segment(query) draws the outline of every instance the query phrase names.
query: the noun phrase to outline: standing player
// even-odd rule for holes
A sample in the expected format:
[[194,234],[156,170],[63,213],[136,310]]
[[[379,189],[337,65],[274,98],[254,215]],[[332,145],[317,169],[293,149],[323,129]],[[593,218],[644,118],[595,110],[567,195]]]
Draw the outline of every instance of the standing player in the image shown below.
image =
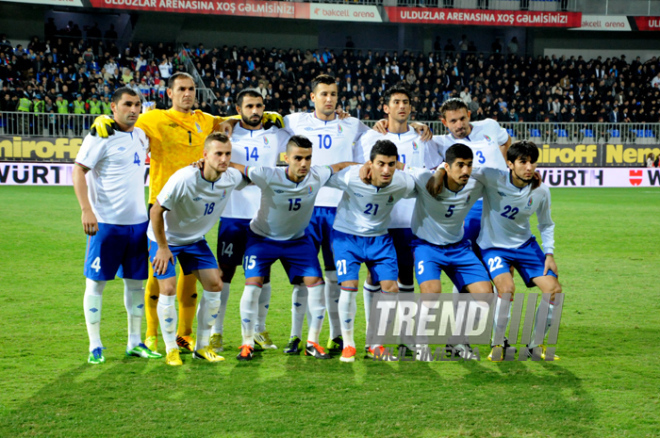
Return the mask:
[[[411,102],[412,98],[410,90],[401,84],[390,88],[383,94],[384,110],[388,117],[387,122],[388,132],[384,135],[374,131],[370,131],[359,140],[366,160],[370,155],[372,146],[378,141],[384,139],[391,141],[396,145],[399,154],[398,158],[403,164],[418,168],[436,168],[442,161],[437,146],[434,142],[422,141],[421,135],[412,127],[408,123],[412,109]],[[410,199],[399,202],[392,211],[392,221],[388,231],[393,240],[397,256],[399,277],[398,290],[403,293],[414,293],[414,261],[411,246],[413,235],[411,229],[411,221],[415,200]],[[368,322],[373,294],[380,292],[380,287],[375,283],[370,282],[368,278],[363,287],[364,304]]]
[[[537,310],[533,338],[535,340],[542,329],[547,335],[553,312],[555,295],[563,292],[557,277],[558,270],[554,257],[554,223],[550,215],[551,200],[549,188],[542,183],[536,190],[532,187],[539,154],[538,149],[534,143],[526,141],[516,141],[507,151],[508,172],[487,168],[474,172],[472,176],[485,185],[483,225],[477,243],[481,249],[481,256],[499,293],[513,296],[515,289],[512,275],[510,271],[511,267],[516,268],[528,287],[539,286],[544,296]],[[538,219],[538,227],[543,241],[544,253],[531,232],[530,218],[535,212]],[[488,359],[498,361],[503,359],[503,346],[495,345]],[[498,317],[496,330],[503,333],[508,323],[508,318]],[[529,351],[538,346],[542,347],[540,357],[545,359],[546,347],[533,343],[527,346]],[[547,321],[539,321],[539,316],[547,311]],[[498,300],[495,314],[499,315],[501,300]],[[560,359],[555,355],[554,360]]]
[[[168,80],[167,93],[172,102],[172,107],[167,110],[153,110],[141,115],[135,125],[144,130],[150,141],[150,177],[149,206],[154,205],[157,196],[170,177],[178,170],[202,158],[205,139],[211,132],[229,130],[232,126],[223,124],[225,119],[208,114],[198,110],[192,110],[195,100],[196,90],[193,78],[188,73],[180,72],[171,76]],[[195,316],[197,296],[196,279],[191,275],[179,276],[177,287],[177,295],[179,306],[179,326],[177,332],[177,343],[183,352],[190,353],[194,347],[194,341],[191,336],[193,320]],[[150,274],[145,293],[147,328],[145,343],[149,348],[155,351],[157,347],[158,316],[156,311],[159,293],[158,282]],[[112,119],[102,116],[95,119],[92,132],[104,138],[112,134]]]
[[148,358],[162,357],[158,353],[150,351],[141,341],[141,326],[144,304],[144,291],[141,283],[148,277],[146,231],[148,222],[144,199],[144,170],[148,141],[143,131],[134,127],[141,110],[141,101],[139,95],[129,88],[123,86],[114,93],[111,106],[118,135],[105,139],[87,135],[76,158],[73,176],[74,189],[82,210],[82,222],[84,231],[89,237],[85,263],[86,288],[84,298],[84,313],[90,342],[88,362],[94,364],[105,363],[100,335],[100,326],[103,290],[107,281],[114,279],[116,274],[124,279],[124,301],[128,316],[128,342],[126,355]]
[[[217,249],[217,254],[222,274],[223,285],[221,305],[214,327],[210,342],[211,346],[218,352],[223,350],[223,322],[230,291],[230,286],[237,266],[242,264],[250,221],[256,215],[262,191],[255,185],[250,185],[232,196],[223,214],[219,227]],[[285,151],[289,133],[274,126],[266,130],[263,125],[264,105],[262,95],[255,89],[248,88],[241,91],[237,96],[237,111],[241,119],[232,132],[232,159],[234,163],[246,166],[276,167],[280,153]],[[259,300],[259,308],[255,331],[255,342],[263,348],[276,348],[265,328],[265,321],[270,301],[271,288],[269,275],[266,275]]]
[[194,275],[205,288],[197,312],[197,339],[193,358],[216,362],[224,360],[221,356],[217,356],[212,347],[208,345],[211,330],[220,305],[221,275],[215,258],[204,238],[205,234],[216,224],[233,190],[242,188],[247,183],[236,169],[228,169],[232,148],[228,137],[217,132],[208,136],[205,142],[203,155],[205,160],[202,169],[187,167],[176,172],[165,184],[150,212],[151,221],[147,233],[150,240],[149,252],[155,276],[159,281],[160,295],[157,309],[167,353],[166,364],[176,366],[182,364],[177,344],[175,328],[177,317],[174,305],[176,289],[175,255],[181,264],[182,275]]
[[[468,146],[458,143],[447,149],[443,172],[439,171],[434,175],[427,170],[412,168],[407,171],[414,176],[418,193],[412,216],[412,231],[415,237],[413,244],[416,276],[422,293],[441,293],[441,272],[444,271],[460,291],[479,294],[488,294],[493,292],[489,276],[483,265],[473,251],[470,242],[464,239],[464,220],[473,205],[483,194],[483,184],[471,178],[473,159],[473,153]],[[444,178],[442,191],[435,197],[426,190],[427,183],[433,178]],[[453,347],[462,358],[472,358],[471,348],[466,344],[458,344]],[[476,304],[481,308],[480,312],[487,314],[489,308],[488,303],[477,300]],[[460,314],[455,321],[459,328],[462,324]]]
[[[356,314],[356,295],[361,264],[366,263],[375,284],[379,284],[385,293],[398,293],[399,289],[397,284],[398,272],[396,254],[392,237],[387,230],[391,220],[391,213],[395,205],[400,199],[413,196],[415,192],[415,182],[411,176],[403,172],[396,172],[398,154],[396,145],[388,140],[379,140],[371,150],[370,161],[365,164],[370,170],[371,183],[367,184],[360,179],[360,166],[353,166],[333,176],[328,183],[330,186],[345,191],[338,206],[336,218],[333,227],[333,247],[341,291],[339,302],[339,310],[344,347],[340,361],[345,362],[354,362],[356,353],[354,334],[354,322]],[[368,349],[369,355],[373,355],[376,348],[383,352],[383,347],[374,345]]]
[[[307,137],[312,143],[314,151],[313,158],[313,166],[330,165],[342,162],[351,161],[360,163],[364,161],[362,151],[355,146],[358,138],[370,129],[352,116],[341,120],[336,113],[338,98],[338,86],[334,77],[324,74],[316,77],[312,82],[312,90],[310,97],[315,107],[314,113],[297,113],[286,116],[284,120],[286,128],[292,135],[301,135]],[[330,351],[340,351],[343,347],[337,307],[340,292],[331,248],[331,232],[338,204],[342,195],[340,191],[324,186],[318,195],[310,224],[309,230],[317,250],[321,249],[323,255],[325,272],[325,295],[330,327],[330,334],[327,347]],[[292,301],[292,325],[290,341],[284,352],[288,354],[297,354],[300,350],[299,346],[302,335],[302,326],[307,307],[307,292],[303,285],[294,286]]]
[[[258,301],[264,279],[270,272],[271,265],[279,259],[287,266],[289,279],[302,278],[309,294],[309,310],[311,315],[305,353],[319,359],[326,359],[330,357],[318,343],[325,312],[324,285],[316,249],[310,236],[306,231],[311,219],[315,202],[321,188],[334,173],[353,163],[349,162],[335,164],[331,166],[311,166],[313,146],[307,138],[302,136],[294,136],[289,139],[285,157],[288,167],[246,167],[242,170],[248,178],[261,189],[261,198],[258,212],[250,223],[244,258],[246,283],[241,302],[241,313],[243,344],[237,360],[252,360],[254,347],[254,330]],[[235,165],[238,169],[244,166]]]

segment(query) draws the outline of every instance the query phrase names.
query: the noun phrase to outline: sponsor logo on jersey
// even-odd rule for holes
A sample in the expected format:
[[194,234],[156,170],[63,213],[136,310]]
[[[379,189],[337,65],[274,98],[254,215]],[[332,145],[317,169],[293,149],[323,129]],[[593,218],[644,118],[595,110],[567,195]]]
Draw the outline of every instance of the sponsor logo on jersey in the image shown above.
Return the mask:
[[353,193],[355,197],[356,197],[360,198],[364,196],[358,193]]
[[117,151],[122,152],[126,150],[126,148],[122,146],[117,149],[119,150]]
[[387,202],[388,205],[393,203],[394,201],[394,199],[392,195],[390,195]]
[[312,131],[315,129],[311,127],[305,127],[304,130],[307,131]]
[[200,200],[203,198],[199,197],[197,197],[192,200],[195,201],[195,202]]
[[501,197],[505,197],[508,196],[504,193],[500,191],[498,191],[498,193]]
[[279,189],[275,189],[274,192],[279,194],[284,193],[284,191]]
[[179,125],[176,123],[172,123],[168,125],[169,127],[174,128],[178,127]]
[[201,127],[198,122],[195,122],[195,126],[197,130],[198,133],[202,133],[202,131]]

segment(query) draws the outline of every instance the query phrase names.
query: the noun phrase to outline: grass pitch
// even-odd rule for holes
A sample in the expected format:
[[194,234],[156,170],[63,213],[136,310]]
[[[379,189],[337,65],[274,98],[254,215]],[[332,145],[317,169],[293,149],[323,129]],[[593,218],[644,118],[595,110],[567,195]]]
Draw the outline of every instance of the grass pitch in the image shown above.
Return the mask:
[[[234,360],[240,340],[239,305],[243,276],[235,276],[226,319],[227,361],[219,364],[199,364],[184,355],[184,367],[167,367],[163,361],[124,358],[126,323],[121,280],[108,283],[104,296],[102,334],[108,362],[99,366],[87,365],[87,338],[82,308],[84,282],[82,267],[86,239],[80,227],[80,212],[71,187],[0,187],[0,194],[0,360],[0,436],[264,437],[276,436],[483,437],[595,437],[660,436],[660,334],[660,288],[658,284],[660,237],[660,189],[553,189],[553,217],[556,223],[557,260],[566,297],[557,348],[562,361],[553,363],[525,362],[487,363],[487,346],[481,346],[482,362],[373,362],[359,359],[353,364],[285,356],[281,351],[287,340],[290,324],[290,290],[280,266],[274,267],[272,303],[267,326],[280,350],[263,353],[248,364]],[[358,293],[358,352],[365,339],[359,328],[365,325]],[[206,237],[214,248],[216,231]],[[525,290],[517,275],[517,291]]]

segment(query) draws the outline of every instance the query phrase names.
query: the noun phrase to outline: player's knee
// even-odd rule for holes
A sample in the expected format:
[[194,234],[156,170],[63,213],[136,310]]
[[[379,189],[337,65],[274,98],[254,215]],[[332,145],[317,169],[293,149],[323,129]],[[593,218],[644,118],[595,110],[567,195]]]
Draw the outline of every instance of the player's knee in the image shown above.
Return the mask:
[[561,286],[558,282],[554,285],[553,285],[549,292],[550,294],[551,292],[551,300],[554,300],[556,294],[561,294],[562,292],[562,288]]
[[236,270],[236,266],[230,265],[220,264],[221,275],[222,281],[227,283],[231,283],[232,280]]
[[206,291],[213,292],[221,292],[223,284],[220,278],[216,279],[218,280],[214,280],[208,281],[204,288]]
[[102,293],[106,284],[106,281],[99,281],[88,279],[86,279],[86,293],[90,295],[102,295]]
[[497,288],[498,295],[501,296],[508,294],[512,296],[515,292],[515,286],[512,282],[511,284],[498,285]]

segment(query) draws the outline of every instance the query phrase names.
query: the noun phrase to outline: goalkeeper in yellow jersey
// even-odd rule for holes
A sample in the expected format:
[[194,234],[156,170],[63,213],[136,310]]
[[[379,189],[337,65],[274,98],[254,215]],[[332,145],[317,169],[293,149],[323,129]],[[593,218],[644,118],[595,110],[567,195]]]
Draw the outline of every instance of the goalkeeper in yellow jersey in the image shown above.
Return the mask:
[[[191,111],[195,101],[196,88],[193,77],[187,73],[179,72],[169,77],[167,93],[173,105],[169,110],[152,110],[141,115],[135,125],[143,130],[150,139],[151,162],[150,173],[149,207],[154,204],[157,196],[170,177],[178,170],[202,158],[205,138],[212,132],[230,130],[233,124],[223,122],[227,119],[210,115],[199,110]],[[177,343],[182,352],[189,353],[194,350],[194,341],[191,336],[196,309],[196,280],[194,276],[180,274],[177,285],[177,298],[179,305],[179,313],[177,335]],[[145,343],[152,351],[157,351],[157,336],[158,322],[157,307],[159,295],[159,289],[150,265],[150,273],[145,292],[147,327]],[[103,137],[112,134],[112,119],[103,116],[96,119],[91,132]],[[264,115],[264,119],[274,119],[281,127],[282,119],[278,114],[269,113]]]

